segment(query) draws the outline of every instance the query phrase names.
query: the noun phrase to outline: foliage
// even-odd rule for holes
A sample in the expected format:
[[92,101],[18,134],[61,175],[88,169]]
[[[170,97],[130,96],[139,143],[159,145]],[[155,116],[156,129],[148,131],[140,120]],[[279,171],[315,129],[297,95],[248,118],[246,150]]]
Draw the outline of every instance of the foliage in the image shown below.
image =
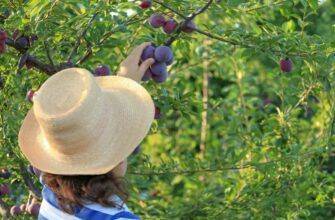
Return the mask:
[[[71,61],[74,65],[92,70],[99,65],[108,65],[115,74],[120,63],[134,46],[146,41],[161,45],[171,40],[175,61],[169,69],[170,76],[165,83],[160,84],[150,81],[143,84],[152,95],[163,116],[160,120],[155,121],[150,134],[142,144],[142,153],[129,159],[130,163],[128,176],[131,198],[127,205],[144,219],[158,218],[181,219],[304,219],[329,219],[335,216],[334,136],[335,90],[334,24],[335,4],[334,0],[248,1],[212,1],[208,9],[193,18],[198,28],[193,34],[175,32],[172,36],[165,34],[162,30],[154,29],[148,24],[148,19],[154,12],[159,12],[180,22],[206,4],[206,1],[176,0],[159,1],[154,0],[151,8],[144,10],[139,7],[139,1],[53,1],[39,0],[23,1],[0,1],[0,28],[6,30],[10,37],[17,28],[26,36],[37,35],[38,39],[27,51],[41,62],[59,67]],[[10,205],[19,204],[27,200],[28,191],[21,174],[27,175],[22,168],[28,164],[18,149],[17,136],[21,123],[31,104],[24,100],[28,90],[37,88],[53,73],[39,69],[18,68],[18,60],[25,52],[9,46],[6,53],[0,55],[0,73],[5,83],[0,92],[1,120],[1,143],[0,165],[13,171],[10,180],[0,180],[10,183],[13,196],[2,199]],[[288,57],[293,61],[293,72],[287,73],[280,72],[279,61]],[[204,98],[208,92],[208,101]]]

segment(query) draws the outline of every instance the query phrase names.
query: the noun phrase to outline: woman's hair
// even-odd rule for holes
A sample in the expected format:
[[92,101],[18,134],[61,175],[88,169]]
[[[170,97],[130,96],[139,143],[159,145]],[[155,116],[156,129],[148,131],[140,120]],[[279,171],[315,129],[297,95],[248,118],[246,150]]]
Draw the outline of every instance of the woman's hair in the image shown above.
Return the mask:
[[97,203],[104,206],[118,207],[123,206],[115,201],[111,200],[111,196],[114,195],[118,196],[122,201],[122,202],[126,202],[128,197],[128,193],[125,186],[125,182],[123,178],[116,178],[111,172],[106,174],[100,175],[79,175],[73,176],[57,175],[48,173],[44,173],[42,178],[44,183],[55,193],[59,205],[61,209],[70,214],[74,213],[76,208],[80,207],[89,202]]

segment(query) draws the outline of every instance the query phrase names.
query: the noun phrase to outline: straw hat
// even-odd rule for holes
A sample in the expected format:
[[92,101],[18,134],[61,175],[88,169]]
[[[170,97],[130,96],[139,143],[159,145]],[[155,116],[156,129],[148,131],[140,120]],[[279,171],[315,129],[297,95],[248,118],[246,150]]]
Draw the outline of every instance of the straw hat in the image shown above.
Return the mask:
[[128,78],[113,76],[94,77],[88,70],[77,68],[71,68],[60,71],[49,78],[41,87],[35,96],[33,108],[28,112],[19,132],[19,146],[32,165],[45,172],[66,175],[84,175],[103,174],[108,172],[129,156],[146,135],[154,118],[154,106],[151,96],[140,84]]

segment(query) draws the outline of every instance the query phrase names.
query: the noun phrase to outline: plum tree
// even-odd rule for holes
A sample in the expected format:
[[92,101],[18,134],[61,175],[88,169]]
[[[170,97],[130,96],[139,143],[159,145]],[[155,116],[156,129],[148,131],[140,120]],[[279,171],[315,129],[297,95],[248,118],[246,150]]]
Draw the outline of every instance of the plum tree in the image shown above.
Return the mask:
[[99,66],[95,69],[94,74],[96,76],[107,76],[111,74],[110,68],[106,65],[101,65]]
[[16,206],[12,206],[10,210],[10,214],[13,216],[19,215],[21,212],[21,210],[19,206],[15,205]]
[[154,55],[155,47],[151,45],[150,45],[144,49],[142,54],[141,56],[141,60],[144,61],[150,58],[154,58]]
[[281,59],[280,62],[280,68],[283,72],[287,72],[287,73],[292,71],[293,65],[292,61],[288,58],[284,58],[286,59]]
[[160,46],[158,47],[157,47],[154,53],[154,57],[157,62],[164,62],[164,63],[171,60],[172,58],[173,60],[173,54],[171,49],[169,48],[171,47],[165,46]]
[[152,5],[152,1],[150,0],[145,0],[141,2],[140,5],[141,8],[144,9],[150,8]]
[[164,74],[166,71],[167,73],[167,67],[165,63],[161,62],[157,62],[153,64],[150,68],[151,68],[152,76],[152,77],[156,75],[157,76]]
[[191,20],[183,24],[181,30],[186,33],[192,33],[196,28],[196,27],[195,23]]
[[176,21],[174,19],[171,19],[167,20],[163,27],[163,29],[166,34],[170,34],[174,32],[178,25]]
[[161,14],[158,13],[151,15],[149,19],[149,23],[152,27],[157,28],[164,26],[166,22],[165,17]]

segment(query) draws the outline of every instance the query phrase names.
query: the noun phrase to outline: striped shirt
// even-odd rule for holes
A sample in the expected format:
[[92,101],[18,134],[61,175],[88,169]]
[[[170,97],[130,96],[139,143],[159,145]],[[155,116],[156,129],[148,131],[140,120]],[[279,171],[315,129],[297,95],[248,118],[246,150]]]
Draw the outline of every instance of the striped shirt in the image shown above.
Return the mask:
[[55,194],[45,184],[42,191],[43,200],[40,209],[38,220],[131,220],[140,219],[139,217],[130,212],[126,205],[122,202],[120,198],[114,195],[112,198],[117,204],[120,204],[120,208],[112,207],[104,207],[99,204],[95,203],[86,204],[82,207],[76,209],[73,215],[67,213],[63,211],[59,208]]

